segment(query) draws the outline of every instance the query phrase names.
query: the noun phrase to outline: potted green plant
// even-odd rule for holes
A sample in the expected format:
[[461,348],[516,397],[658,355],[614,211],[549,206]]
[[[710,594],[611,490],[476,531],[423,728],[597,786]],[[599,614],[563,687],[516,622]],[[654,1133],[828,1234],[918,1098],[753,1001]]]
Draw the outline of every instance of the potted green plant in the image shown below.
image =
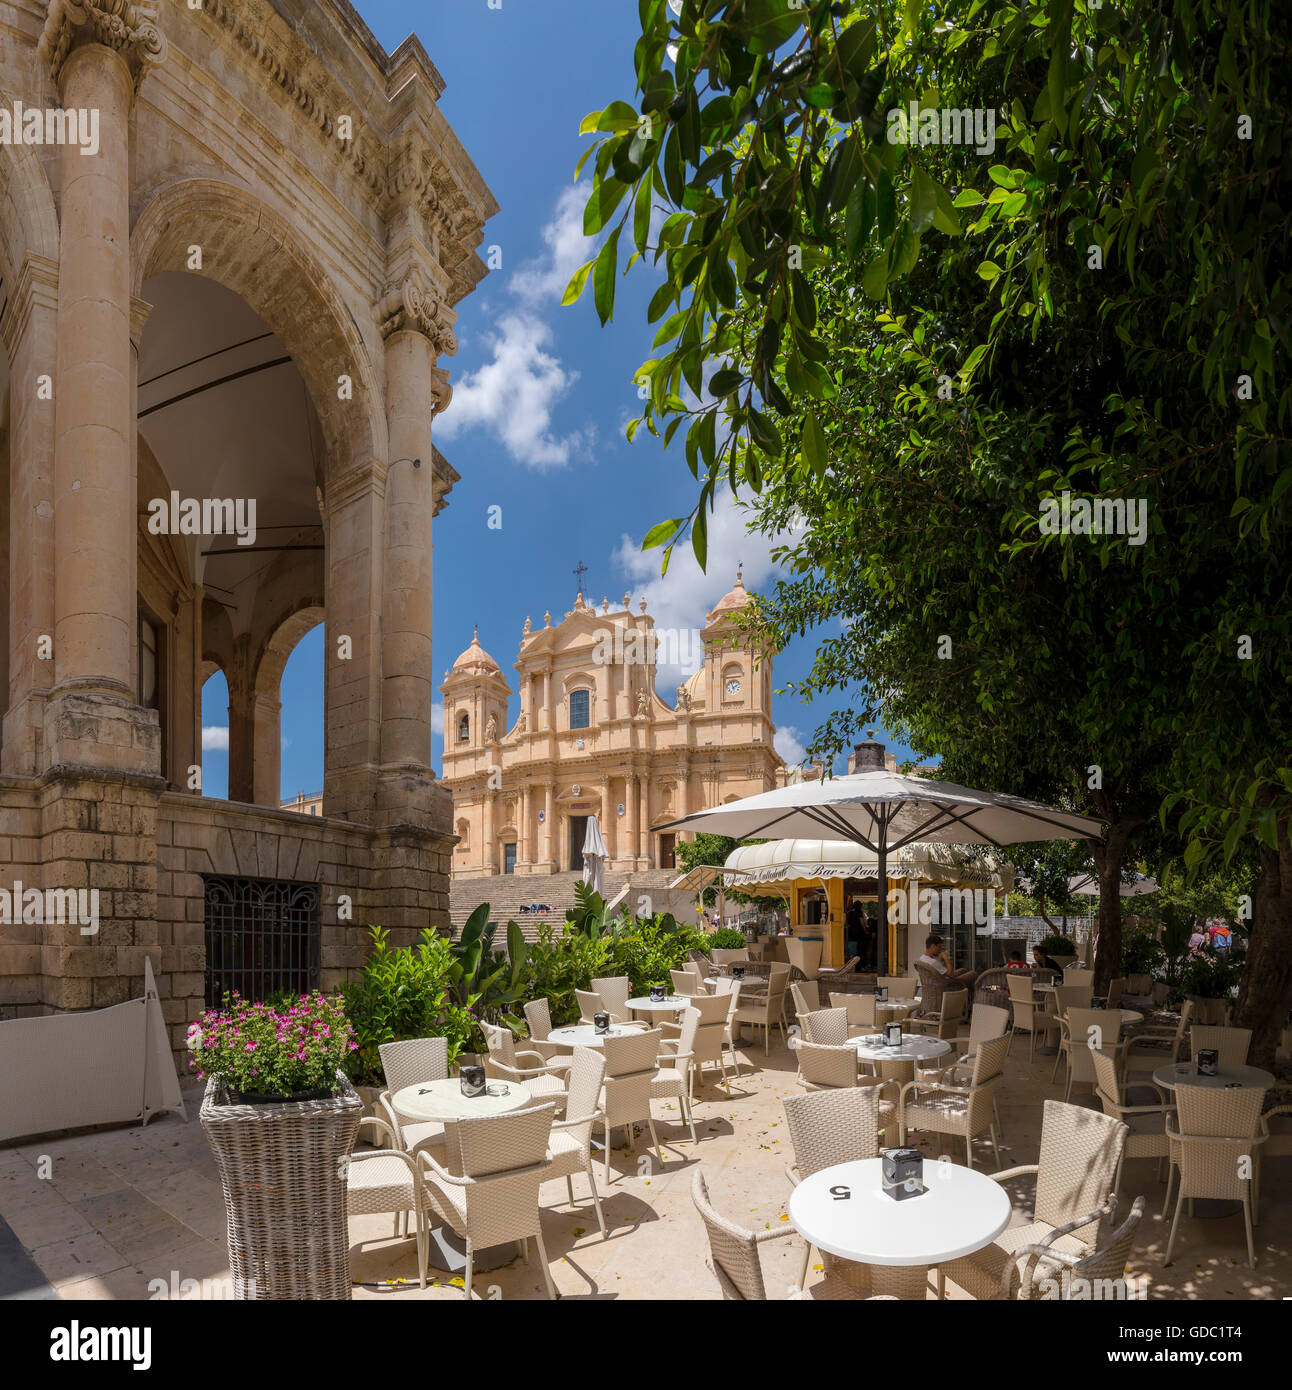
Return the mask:
[[1194,1005],[1192,1022],[1203,1025],[1212,1024],[1222,1025],[1226,1022],[1231,994],[1240,977],[1241,968],[1213,951],[1204,950],[1185,961],[1180,971],[1179,989]]
[[341,1068],[356,1045],[340,997],[313,993],[282,1009],[226,994],[223,1009],[205,1011],[189,1029],[188,1041],[195,1068],[207,1083],[199,1120],[214,1151],[226,1209],[229,1259],[236,1297],[243,1299],[347,1299],[351,1298],[346,1161],[355,1144],[363,1104]]

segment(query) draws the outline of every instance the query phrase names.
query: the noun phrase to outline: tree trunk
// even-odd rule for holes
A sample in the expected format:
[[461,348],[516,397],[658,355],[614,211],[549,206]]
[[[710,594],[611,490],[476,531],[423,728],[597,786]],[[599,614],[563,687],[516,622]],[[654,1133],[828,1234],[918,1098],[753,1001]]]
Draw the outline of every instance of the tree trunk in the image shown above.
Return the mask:
[[1248,1060],[1251,1065],[1272,1070],[1280,1037],[1292,1004],[1292,849],[1289,845],[1287,825],[1279,825],[1279,851],[1262,847],[1249,944],[1236,1011],[1236,1025],[1253,1030]]
[[1106,841],[1092,845],[1100,892],[1097,935],[1094,950],[1095,954],[1093,992],[1095,996],[1107,995],[1110,982],[1121,973],[1122,923],[1120,887],[1126,844],[1141,820],[1119,817],[1115,799],[1105,793],[1101,796],[1097,793],[1094,799],[1109,827]]

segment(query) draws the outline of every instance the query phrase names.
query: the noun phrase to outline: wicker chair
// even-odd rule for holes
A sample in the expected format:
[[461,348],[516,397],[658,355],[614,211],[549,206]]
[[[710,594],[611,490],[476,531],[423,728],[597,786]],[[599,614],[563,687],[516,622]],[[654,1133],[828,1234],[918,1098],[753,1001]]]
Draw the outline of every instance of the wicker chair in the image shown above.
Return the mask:
[[[758,1251],[760,1245],[768,1241],[794,1235],[792,1228],[755,1232],[739,1227],[722,1216],[712,1207],[702,1169],[697,1167],[692,1178],[692,1196],[694,1204],[706,1228],[710,1252],[708,1267],[718,1280],[724,1299],[736,1301],[766,1301],[767,1297]],[[801,1290],[792,1297],[811,1300],[847,1301],[872,1297],[838,1278],[828,1274],[823,1281],[806,1290]]]
[[[875,1088],[852,1088],[786,1097],[783,1103],[794,1153],[794,1163],[786,1167],[786,1174],[793,1186],[822,1169],[849,1162],[875,1158],[880,1155],[879,1132],[892,1123],[893,1106],[881,1102]],[[805,1249],[800,1285],[806,1285],[813,1246]]]
[[1093,986],[1094,970],[1076,965],[1065,966],[1063,973],[1065,986]]
[[712,962],[715,967],[728,966],[733,963],[746,963],[748,959],[748,949],[743,948],[713,948],[710,953]]
[[913,1000],[916,996],[918,981],[914,978],[907,976],[875,976],[875,986],[887,987],[888,991],[888,997],[893,1000],[902,999],[909,999]]
[[683,1009],[681,1029],[677,1039],[662,1037],[660,1054],[657,1059],[659,1067],[652,1079],[650,1093],[651,1099],[678,1099],[683,1119],[689,1128],[692,1142],[698,1143],[689,1098],[690,1074],[695,1058],[695,1043],[701,1015],[696,1007]]
[[1122,1062],[1123,1074],[1133,1082],[1138,1074],[1150,1073],[1167,1064],[1179,1061],[1182,1056],[1186,1033],[1189,1028],[1193,1007],[1192,1001],[1186,1000],[1181,1007],[1178,1019],[1173,1025],[1153,1025],[1140,1029],[1129,1040]]
[[670,977],[674,993],[680,996],[691,997],[698,995],[702,992],[701,978],[698,972],[691,970],[670,970]]
[[939,1077],[931,1081],[919,1077],[902,1085],[899,1100],[899,1142],[905,1145],[907,1129],[965,1137],[967,1165],[972,1168],[972,1139],[984,1130],[989,1132],[998,1163],[999,1154],[993,1102],[995,1093],[1003,1077],[1003,1066],[1009,1038],[1002,1036],[979,1045],[968,1085],[953,1085]]
[[[1105,1113],[1127,1124],[1128,1131],[1114,1179],[1113,1192],[1120,1191],[1122,1167],[1126,1158],[1154,1157],[1164,1161],[1168,1154],[1168,1145],[1164,1125],[1171,1108],[1164,1091],[1154,1085],[1160,1103],[1154,1105],[1128,1105],[1119,1079],[1117,1058],[1109,1052],[1093,1051],[1091,1056],[1096,1076],[1095,1092]],[[1159,1161],[1159,1181],[1162,1177],[1162,1163]]]
[[[848,1028],[848,1018],[846,1008],[818,1009],[800,1016],[803,1033],[803,1040],[810,1043],[834,1046],[841,1046],[847,1042]],[[852,1048],[854,1060],[857,1054]]]
[[[994,1005],[982,1004],[975,1007],[968,1034],[957,1035],[956,1041],[968,1043],[967,1051],[951,1062],[941,1065],[935,1060],[932,1067],[940,1076],[957,1084],[970,1078],[978,1046],[982,1043],[1001,1037],[1008,1037],[1012,1046],[1012,1034],[1009,1030],[1009,1011]],[[1004,1138],[1003,1127],[995,1095],[992,1098],[997,1135]]]
[[860,960],[860,956],[852,956],[838,968],[825,966],[818,967],[817,979],[827,981],[827,987],[836,987],[841,976],[854,973]]
[[1259,1213],[1259,1190],[1252,1190],[1259,1173],[1258,1161],[1251,1162],[1250,1176],[1243,1176],[1242,1158],[1257,1155],[1268,1137],[1268,1124],[1261,1111],[1265,1093],[1256,1087],[1230,1089],[1181,1085],[1174,1087],[1175,1114],[1165,1122],[1171,1168],[1167,1178],[1167,1210],[1172,1184],[1176,1179],[1177,1201],[1163,1264],[1171,1264],[1183,1201],[1198,1198],[1242,1201],[1250,1267],[1255,1268],[1253,1221]]
[[1009,998],[1013,1013],[1010,1049],[1012,1048],[1014,1034],[1020,1030],[1029,1034],[1029,1064],[1034,1060],[1035,1041],[1037,1033],[1047,1031],[1047,1025],[1043,1022],[1044,1006],[1035,998],[1032,977],[1021,972],[1005,972]]
[[628,976],[594,978],[590,981],[591,989],[599,995],[606,1010],[610,1012],[614,1021],[628,1021],[633,1017],[627,1002],[631,994],[631,983]]
[[734,1022],[737,1028],[745,1024],[764,1029],[765,1055],[770,1049],[770,1034],[772,1026],[780,1026],[783,1039],[786,1035],[784,1000],[788,972],[770,974],[767,993],[746,998],[742,987],[741,997],[735,1012]]
[[555,1107],[550,1103],[498,1115],[463,1119],[455,1122],[458,1172],[449,1172],[424,1149],[418,1155],[431,1208],[466,1242],[465,1295],[470,1301],[475,1250],[513,1241],[520,1243],[528,1260],[528,1239],[536,1241],[549,1299],[556,1299],[541,1233],[539,1191],[553,1165],[548,1150]]
[[800,1019],[805,1015],[822,1007],[818,985],[815,979],[798,983],[790,984],[790,993],[793,1001],[795,1013]]
[[420,1287],[426,1288],[428,1243],[426,1215],[429,1204],[417,1161],[413,1155],[398,1147],[379,1147],[382,1134],[388,1146],[396,1143],[394,1132],[383,1119],[367,1116],[359,1121],[361,1133],[364,1126],[373,1125],[378,1137],[372,1141],[376,1149],[351,1154],[346,1168],[347,1210],[349,1216],[394,1214],[396,1237],[400,1234],[401,1220],[409,1210],[414,1212]]
[[488,1047],[488,1061],[493,1073],[501,1077],[524,1085],[535,1102],[550,1101],[562,1107],[566,1100],[565,1069],[547,1064],[540,1053],[527,1050],[516,1051],[514,1035],[507,1026],[481,1023]]
[[1058,1017],[1064,1016],[1069,1008],[1090,1009],[1093,1003],[1093,991],[1090,985],[1065,985],[1057,985],[1053,992],[1055,1003],[1055,1010]]
[[[949,984],[945,976],[931,967],[917,961],[915,967],[920,984],[920,993],[922,1002],[921,1015],[938,1014],[941,1008],[943,995],[947,990],[956,988],[953,984]],[[894,994],[890,985],[890,998],[900,997]]]
[[794,1050],[798,1065],[797,1081],[804,1091],[858,1087],[858,1073],[857,1054],[853,1046],[824,1044],[800,1041]]
[[1203,1049],[1215,1049],[1219,1055],[1218,1061],[1221,1067],[1238,1067],[1246,1064],[1249,1052],[1252,1030],[1244,1028],[1213,1025],[1192,1025],[1189,1043],[1192,1059],[1196,1065],[1198,1052]]
[[[1060,1299],[1068,1301],[1077,1281],[1083,1281],[1082,1299],[1089,1297],[1087,1290],[1113,1283],[1114,1288],[1123,1282],[1136,1229],[1143,1215],[1145,1204],[1143,1196],[1136,1198],[1129,1216],[1099,1250],[1085,1256],[1056,1248],[1052,1242],[1069,1228],[1062,1227],[1046,1240],[1015,1250],[1003,1275],[999,1295],[1003,1299],[1029,1300],[1052,1297],[1051,1289],[1058,1288]],[[1115,1205],[1111,1203],[1099,1216],[1106,1225],[1114,1219]],[[1046,1278],[1037,1281],[1033,1273],[1043,1258],[1046,1266]],[[1079,1220],[1070,1225],[1075,1229],[1086,1223]]]
[[729,1087],[724,1054],[731,1008],[731,996],[725,995],[696,995],[690,1003],[698,1016],[698,1023],[691,1049],[693,1055],[689,1072],[689,1092],[693,1099],[696,1079],[703,1083],[703,1068],[716,1063],[720,1069],[722,1085]]
[[602,1110],[605,1129],[605,1168],[607,1185],[611,1184],[610,1152],[610,1135],[612,1128],[623,1126],[630,1151],[635,1147],[635,1125],[643,1121],[647,1124],[656,1153],[662,1166],[664,1159],[650,1109],[652,1084],[658,1069],[657,1062],[662,1036],[658,1029],[637,1034],[604,1038],[605,1070]]
[[989,1246],[938,1268],[938,1297],[942,1297],[945,1277],[949,1277],[973,1297],[987,1300],[999,1296],[1006,1270],[1014,1269],[1013,1253],[1052,1237],[1051,1248],[1084,1256],[1095,1252],[1110,1212],[1109,1200],[1128,1129],[1124,1123],[1096,1111],[1046,1099],[1038,1164],[1018,1166],[992,1175],[998,1183],[1032,1173],[1037,1177],[1032,1223],[1007,1229]]
[[974,1008],[984,1004],[1008,1009],[1012,1001],[1012,994],[1009,987],[1010,978],[1021,977],[1031,983],[1030,975],[1017,971],[1011,971],[1001,968],[992,968],[979,975],[974,986]]
[[546,1064],[558,1073],[567,1071],[572,1064],[568,1047],[548,1041],[551,1028],[550,1006],[547,998],[539,998],[525,1002],[523,1007],[529,1030],[529,1049],[543,1058]]
[[855,1036],[865,1033],[874,1033],[877,1027],[875,1013],[875,1000],[873,994],[847,993],[830,992],[828,1005],[833,1009],[841,1008],[846,1009],[849,1033]]
[[579,1172],[586,1174],[602,1237],[608,1236],[596,1185],[592,1161],[591,1138],[594,1124],[603,1118],[600,1106],[600,1095],[604,1077],[605,1061],[603,1053],[591,1048],[577,1048],[571,1060],[568,1081],[567,1119],[553,1123],[549,1143],[549,1156],[552,1162],[549,1178],[565,1176],[570,1206],[575,1204],[572,1176]]
[[725,1031],[723,1037],[723,1055],[730,1055],[737,1079],[741,1076],[741,1062],[735,1037],[736,1018],[743,986],[743,982],[731,977],[715,979],[713,986],[714,994],[728,999],[729,1005]]
[[443,1145],[445,1138],[445,1126],[437,1122],[402,1122],[393,1105],[393,1094],[401,1089],[429,1081],[446,1079],[449,1075],[447,1039],[441,1037],[382,1043],[378,1049],[382,1064],[385,1087],[378,1099],[397,1147],[412,1154],[421,1148]]
[[968,991],[962,987],[943,990],[937,1011],[930,1011],[926,1008],[919,1014],[909,1020],[909,1028],[913,1031],[941,1039],[955,1037],[965,1019],[968,1003]]
[[686,968],[693,970],[703,981],[715,975],[714,966],[710,959],[701,952],[694,950],[688,953],[688,964]]
[[1120,1013],[1090,1008],[1069,1008],[1064,1016],[1059,1019],[1060,1038],[1055,1063],[1056,1073],[1060,1062],[1066,1062],[1067,1082],[1064,1101],[1069,1101],[1074,1084],[1095,1085],[1097,1079],[1093,1061],[1094,1043],[1098,1045],[1097,1049],[1119,1058],[1125,1047],[1119,1036],[1121,1025]]
[[1107,994],[1093,996],[1093,1000],[1101,1003],[1109,1009],[1120,1008],[1122,999],[1124,995],[1126,982],[1124,978],[1110,980]]

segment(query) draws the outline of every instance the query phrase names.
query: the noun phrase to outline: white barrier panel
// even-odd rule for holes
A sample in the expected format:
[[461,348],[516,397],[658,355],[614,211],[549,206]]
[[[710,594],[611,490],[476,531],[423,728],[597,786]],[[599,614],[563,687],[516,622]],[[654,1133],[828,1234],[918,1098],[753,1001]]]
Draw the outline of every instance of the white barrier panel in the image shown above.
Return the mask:
[[168,1110],[187,1118],[150,961],[145,959],[145,997],[95,1011],[0,1021],[0,1141],[69,1128],[141,1121]]

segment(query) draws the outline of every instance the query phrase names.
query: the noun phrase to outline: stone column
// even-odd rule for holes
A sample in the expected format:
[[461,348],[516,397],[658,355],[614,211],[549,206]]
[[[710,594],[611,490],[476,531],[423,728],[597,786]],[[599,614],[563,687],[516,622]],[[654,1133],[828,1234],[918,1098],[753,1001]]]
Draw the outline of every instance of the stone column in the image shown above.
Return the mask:
[[601,808],[600,823],[609,859],[614,859],[614,851],[613,842],[615,838],[615,831],[613,823],[612,780],[608,773],[601,794]]
[[281,699],[262,692],[253,692],[249,701],[252,733],[252,762],[253,800],[256,805],[277,809],[281,801]]
[[329,480],[324,510],[326,546],[325,720],[324,815],[372,825],[375,816],[376,778],[380,747],[380,651],[379,628],[386,475],[385,465],[375,460],[361,460]]
[[549,782],[544,786],[544,810],[545,816],[543,842],[543,856],[549,872],[554,872],[556,867],[553,855],[554,820],[555,802],[555,789],[553,783]]
[[517,863],[530,864],[532,860],[530,831],[530,819],[531,807],[530,786],[525,782],[520,788]]
[[411,326],[412,318],[406,313],[385,341],[386,401],[390,456],[385,495],[386,528],[381,608],[381,693],[379,817],[382,823],[425,823],[433,777],[431,772],[432,648],[432,522],[435,505],[431,429],[435,348],[425,333]]
[[253,704],[254,693],[250,686],[247,656],[247,636],[236,638],[235,658],[225,673],[228,690],[229,747],[228,752],[228,800],[250,804],[255,801],[255,777],[256,743]]
[[640,798],[639,841],[638,851],[641,858],[647,860],[649,868],[654,866],[649,857],[650,841],[649,778],[648,774],[643,773],[639,778]]
[[552,704],[552,670],[550,658],[539,676],[541,681],[543,722],[542,727],[544,731],[552,731],[556,726]]
[[53,651],[42,657],[41,637],[54,638],[54,399],[38,398],[37,381],[42,375],[53,377],[57,354],[57,265],[43,258],[28,255],[11,294],[8,309],[0,325],[10,363],[9,498],[10,505],[8,591],[8,689],[3,694],[6,710],[0,748],[4,757],[0,768],[6,775],[36,775],[45,703],[54,675]]
[[635,860],[640,858],[639,813],[640,809],[637,773],[629,773],[625,778],[625,801],[627,821],[627,854]]
[[488,787],[485,793],[483,822],[484,828],[483,866],[486,873],[494,873],[496,869],[495,839],[496,831],[496,792]]
[[54,375],[54,526],[57,563],[54,574],[54,703],[46,736],[49,761],[157,773],[160,747],[156,716],[137,709],[136,466],[135,375],[131,341],[132,316],[130,250],[131,112],[136,88],[146,65],[164,55],[165,45],[153,25],[126,0],[84,0],[80,5],[51,5],[39,49],[57,83],[62,108],[98,112],[100,150],[91,158],[73,141],[59,149],[60,221],[57,366]]

